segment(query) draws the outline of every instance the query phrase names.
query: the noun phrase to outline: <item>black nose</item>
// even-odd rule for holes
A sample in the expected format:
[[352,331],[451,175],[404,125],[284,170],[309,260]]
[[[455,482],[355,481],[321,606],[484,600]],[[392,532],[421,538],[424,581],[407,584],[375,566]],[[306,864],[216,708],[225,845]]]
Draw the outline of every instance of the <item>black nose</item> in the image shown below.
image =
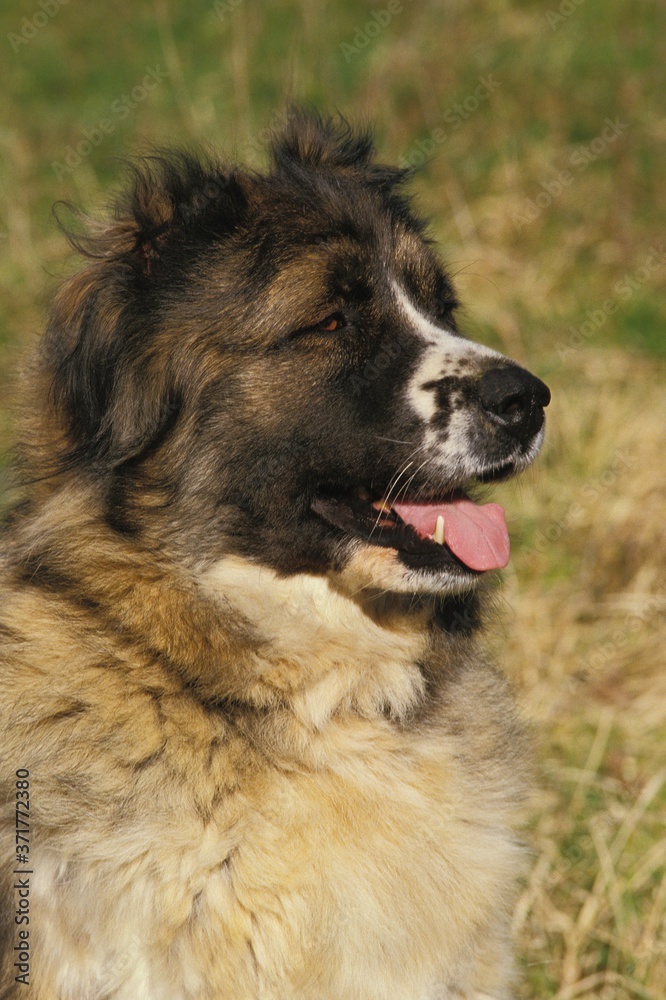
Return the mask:
[[479,390],[481,403],[494,423],[525,444],[541,429],[544,420],[543,409],[550,401],[550,391],[542,381],[517,365],[509,365],[488,370],[480,379]]

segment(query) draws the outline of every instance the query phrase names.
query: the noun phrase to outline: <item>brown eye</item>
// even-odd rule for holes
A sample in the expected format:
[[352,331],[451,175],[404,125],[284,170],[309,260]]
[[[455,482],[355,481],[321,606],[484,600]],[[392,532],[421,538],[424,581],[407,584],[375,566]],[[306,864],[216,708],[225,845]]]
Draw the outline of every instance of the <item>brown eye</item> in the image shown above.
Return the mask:
[[318,323],[315,328],[316,329],[323,332],[334,332],[346,325],[343,316],[338,312],[327,317]]
[[318,334],[323,334],[334,333],[346,328],[350,325],[345,315],[341,312],[337,312],[328,315],[319,321],[307,326],[301,327],[293,331],[279,341],[274,346],[277,348],[300,341],[302,338]]

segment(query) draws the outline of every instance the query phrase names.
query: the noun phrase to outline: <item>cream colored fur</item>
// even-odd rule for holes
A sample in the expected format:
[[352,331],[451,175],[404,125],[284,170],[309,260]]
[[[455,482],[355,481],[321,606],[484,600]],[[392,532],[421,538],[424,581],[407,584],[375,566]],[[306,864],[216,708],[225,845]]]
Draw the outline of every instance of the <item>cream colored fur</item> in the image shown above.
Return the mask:
[[[282,581],[272,572],[238,558],[224,560],[199,579],[201,593],[219,603],[220,613],[256,627],[261,656],[252,662],[275,698],[269,711],[238,707],[236,714],[210,711],[173,675],[108,631],[101,635],[82,614],[32,591],[6,596],[3,619],[20,639],[10,651],[2,740],[4,760],[31,770],[33,813],[33,1000],[483,1000],[509,997],[510,965],[506,926],[521,853],[510,830],[523,769],[524,747],[502,679],[482,661],[471,663],[465,641],[433,646],[418,615],[410,620],[375,593],[348,597],[338,580],[304,576]],[[87,711],[67,715],[79,703]]]

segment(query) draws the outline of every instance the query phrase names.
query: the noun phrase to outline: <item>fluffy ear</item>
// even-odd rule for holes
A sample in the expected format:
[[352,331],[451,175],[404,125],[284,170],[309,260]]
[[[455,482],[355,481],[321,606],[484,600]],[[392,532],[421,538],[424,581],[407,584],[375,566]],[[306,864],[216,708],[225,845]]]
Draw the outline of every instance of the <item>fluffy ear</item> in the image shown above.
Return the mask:
[[[158,265],[175,239],[182,240],[194,235],[198,225],[204,226],[208,233],[221,237],[236,226],[248,206],[241,174],[218,163],[202,160],[185,151],[176,150],[165,154],[155,154],[126,164],[130,181],[112,206],[111,219],[99,223],[67,203],[58,203],[54,210],[58,224],[73,248],[90,259],[113,260],[125,269],[127,276],[132,273],[151,279],[158,277],[162,270]],[[68,209],[81,223],[77,229],[72,229],[63,222],[61,209]]]
[[98,473],[112,469],[140,453],[157,439],[174,414],[174,391],[164,373],[152,373],[149,368],[151,327],[147,317],[141,318],[139,310],[109,264],[98,264],[76,275],[63,285],[54,302],[39,358],[41,396],[35,401],[43,423],[42,437],[50,442],[51,455],[44,455],[43,474],[50,475],[74,465],[93,466]]
[[375,149],[370,129],[354,129],[342,115],[324,117],[315,110],[292,106],[287,111],[285,125],[275,133],[271,149],[274,169],[277,174],[299,173],[302,167],[356,174],[359,178],[379,187],[392,188],[410,175],[411,171],[374,163]]
[[[172,423],[177,406],[176,391],[167,371],[150,372],[151,343],[155,333],[153,318],[163,296],[215,241],[222,242],[244,215],[247,206],[244,181],[240,175],[180,152],[166,156],[153,156],[131,165],[129,189],[115,202],[110,222],[89,222],[82,232],[65,231],[71,244],[89,259],[88,267],[65,283],[56,297],[42,349],[42,371],[50,383],[51,422],[56,426],[58,465],[81,461],[93,464],[99,469],[114,467],[141,453]],[[146,392],[146,379],[154,380]]]

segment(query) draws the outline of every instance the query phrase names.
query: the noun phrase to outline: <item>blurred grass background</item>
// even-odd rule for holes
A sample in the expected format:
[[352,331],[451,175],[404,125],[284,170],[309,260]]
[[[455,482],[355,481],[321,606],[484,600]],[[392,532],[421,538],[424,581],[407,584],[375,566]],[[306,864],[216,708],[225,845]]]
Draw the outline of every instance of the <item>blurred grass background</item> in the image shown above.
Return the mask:
[[496,645],[539,744],[539,787],[527,829],[534,860],[516,912],[515,928],[523,974],[522,998],[666,998],[666,721],[664,523],[666,256],[664,160],[666,153],[666,7],[657,0],[544,0],[367,0],[264,0],[155,0],[151,3],[20,0],[0,9],[2,110],[0,114],[0,278],[4,307],[0,315],[0,452],[9,449],[12,374],[37,337],[58,278],[73,266],[49,213],[53,202],[63,197],[95,209],[121,174],[117,158],[154,143],[210,144],[258,166],[264,162],[265,130],[289,99],[306,100],[374,125],[383,157],[421,166],[414,188],[458,283],[469,334],[506,352],[545,378],[553,390],[548,441],[538,469],[498,492],[509,513],[515,555],[505,576],[503,628]]

